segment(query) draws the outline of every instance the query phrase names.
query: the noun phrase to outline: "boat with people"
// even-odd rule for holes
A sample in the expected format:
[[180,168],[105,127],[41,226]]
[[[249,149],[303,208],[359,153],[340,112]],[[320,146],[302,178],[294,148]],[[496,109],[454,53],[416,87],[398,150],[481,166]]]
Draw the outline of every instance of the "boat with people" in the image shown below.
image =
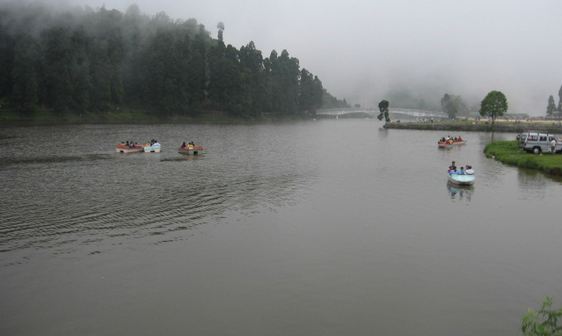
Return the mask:
[[448,181],[453,184],[460,186],[470,186],[474,184],[475,180],[475,175],[474,170],[471,165],[466,165],[466,168],[461,166],[458,170],[454,160],[448,170]]
[[130,141],[126,141],[116,145],[116,149],[115,147],[116,152],[121,153],[134,153],[143,152],[144,150],[144,146],[135,142]]
[[205,154],[206,152],[206,148],[200,145],[198,145],[192,142],[187,143],[187,145],[184,141],[178,150],[178,153],[184,155],[196,155]]
[[450,148],[454,145],[462,145],[466,143],[466,141],[460,136],[456,137],[452,137],[448,136],[446,137],[442,137],[438,142],[438,147],[441,148]]
[[461,186],[470,186],[474,184],[475,180],[475,176],[473,175],[467,175],[453,174],[449,173],[448,176],[448,180],[453,184]]
[[149,152],[156,153],[160,153],[161,149],[161,144],[156,140],[154,139],[150,141],[151,142],[145,144],[143,149],[145,153],[151,153]]

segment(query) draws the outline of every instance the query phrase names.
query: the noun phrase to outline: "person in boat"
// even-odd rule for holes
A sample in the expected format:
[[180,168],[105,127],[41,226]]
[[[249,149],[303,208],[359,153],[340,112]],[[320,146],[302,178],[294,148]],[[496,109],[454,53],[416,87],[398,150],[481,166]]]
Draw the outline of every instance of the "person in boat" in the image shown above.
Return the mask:
[[457,171],[455,170],[457,169],[455,161],[452,161],[452,163],[449,167],[449,170]]
[[448,173],[451,174],[457,174],[457,169],[455,161],[452,161],[452,162],[448,169]]
[[465,141],[460,137],[462,136],[458,136],[457,141],[460,142]]
[[465,175],[465,171],[463,166],[461,166],[460,169],[461,170],[457,173],[460,175]]
[[474,175],[474,171],[471,165],[466,165],[465,174],[470,175]]
[[184,141],[181,145],[181,147],[179,148],[185,149],[186,147],[186,142]]

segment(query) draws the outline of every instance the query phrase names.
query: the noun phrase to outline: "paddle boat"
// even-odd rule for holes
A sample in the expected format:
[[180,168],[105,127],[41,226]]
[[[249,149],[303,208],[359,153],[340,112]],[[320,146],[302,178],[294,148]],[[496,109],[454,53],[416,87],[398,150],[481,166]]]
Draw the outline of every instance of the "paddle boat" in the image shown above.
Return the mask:
[[128,143],[123,143],[117,144],[115,150],[119,153],[134,153],[143,152],[144,150],[144,146],[140,144],[132,143],[126,142]]
[[205,154],[206,152],[206,148],[200,145],[197,145],[193,143],[185,144],[185,141],[180,147],[177,152],[183,155],[194,155]]
[[474,184],[475,180],[475,176],[472,170],[472,174],[468,174],[465,172],[464,174],[460,174],[455,172],[448,172],[448,181],[453,184],[460,186],[470,186]]
[[466,143],[466,141],[460,137],[456,138],[451,138],[447,139],[443,138],[442,139],[438,141],[438,147],[441,148],[449,148],[453,146],[454,145],[462,145]]
[[161,147],[160,143],[156,142],[155,142],[151,144],[149,143],[145,144],[143,150],[144,148],[144,152],[149,153],[149,152],[156,153],[160,153],[161,149]]

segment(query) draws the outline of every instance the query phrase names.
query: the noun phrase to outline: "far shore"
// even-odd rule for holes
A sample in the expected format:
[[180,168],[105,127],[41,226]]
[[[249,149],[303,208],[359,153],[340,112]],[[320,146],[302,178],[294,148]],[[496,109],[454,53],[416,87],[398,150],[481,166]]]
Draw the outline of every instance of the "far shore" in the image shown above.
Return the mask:
[[542,120],[538,119],[520,120],[514,120],[500,119],[496,120],[493,129],[491,121],[484,119],[442,120],[409,121],[397,121],[387,122],[383,127],[389,129],[431,130],[463,131],[474,132],[502,132],[519,133],[531,130],[558,134],[562,133],[562,126],[560,122],[556,120]]
[[153,124],[240,124],[303,120],[310,119],[306,117],[300,116],[266,114],[256,117],[238,117],[228,116],[224,113],[215,111],[209,112],[204,112],[196,116],[176,115],[159,116],[145,112],[133,111],[120,111],[95,114],[71,114],[37,113],[31,116],[23,117],[14,113],[0,113],[0,127],[29,126],[53,126],[62,125],[115,124],[136,124],[140,125]]

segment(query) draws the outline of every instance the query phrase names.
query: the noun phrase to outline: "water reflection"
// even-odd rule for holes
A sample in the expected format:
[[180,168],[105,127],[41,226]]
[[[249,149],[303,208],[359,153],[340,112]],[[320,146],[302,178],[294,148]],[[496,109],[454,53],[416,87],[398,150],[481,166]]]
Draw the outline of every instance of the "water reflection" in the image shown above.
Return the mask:
[[193,161],[202,159],[206,156],[204,154],[200,154],[198,155],[183,155],[176,157],[169,158],[165,158],[160,160],[162,162],[174,162],[189,161]]
[[41,156],[26,158],[3,158],[0,162],[0,167],[4,166],[13,165],[38,164],[55,163],[61,163],[75,161],[85,161],[102,160],[106,160],[111,158],[111,154],[84,154],[86,155],[63,156]]
[[525,191],[522,195],[523,199],[534,198],[538,198],[543,199],[545,196],[547,183],[553,183],[545,179],[545,174],[541,172],[535,170],[525,169],[518,169],[517,173],[517,177],[518,183],[520,188]]
[[474,191],[474,187],[472,186],[459,186],[455,185],[450,182],[447,182],[447,189],[451,199],[454,200],[464,201],[470,202]]

